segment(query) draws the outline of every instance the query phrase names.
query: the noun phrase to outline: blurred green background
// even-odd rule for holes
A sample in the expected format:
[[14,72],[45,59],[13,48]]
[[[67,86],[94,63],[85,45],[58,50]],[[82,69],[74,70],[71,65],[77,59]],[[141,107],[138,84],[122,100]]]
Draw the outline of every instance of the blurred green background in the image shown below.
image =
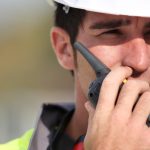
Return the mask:
[[60,102],[73,101],[73,79],[69,72],[63,70],[58,64],[52,49],[51,49],[49,37],[50,28],[53,23],[52,18],[54,9],[47,4],[46,0],[1,0],[0,3],[0,143],[3,143],[7,141],[17,137],[21,135],[28,129],[34,127],[37,118],[40,111],[41,104],[44,102]]

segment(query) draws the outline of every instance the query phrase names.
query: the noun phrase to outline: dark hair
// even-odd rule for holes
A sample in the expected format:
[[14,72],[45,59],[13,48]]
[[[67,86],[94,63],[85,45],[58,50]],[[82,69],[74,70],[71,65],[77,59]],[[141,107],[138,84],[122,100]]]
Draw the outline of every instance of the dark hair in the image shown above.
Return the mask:
[[72,44],[74,43],[78,33],[79,27],[81,24],[85,16],[86,12],[85,10],[74,8],[69,8],[69,12],[67,13],[66,14],[63,8],[65,6],[61,4],[55,2],[56,6],[55,17],[55,26],[61,27],[63,29],[69,34],[71,43]]

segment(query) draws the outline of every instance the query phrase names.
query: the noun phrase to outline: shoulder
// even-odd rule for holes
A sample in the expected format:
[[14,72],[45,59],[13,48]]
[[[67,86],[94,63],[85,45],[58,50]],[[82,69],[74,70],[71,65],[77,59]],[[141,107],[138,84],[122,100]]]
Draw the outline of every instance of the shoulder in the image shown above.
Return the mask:
[[0,150],[27,150],[29,145],[30,141],[31,138],[33,133],[33,129],[32,129],[28,131],[23,135],[23,136],[17,139],[16,139],[4,144],[0,144]]
[[72,103],[53,104],[55,103],[51,104],[44,104],[42,107],[42,109],[38,120],[37,123],[34,134],[33,135],[29,148],[29,149],[33,150],[37,149],[41,149],[45,150],[53,144],[55,140],[54,141],[54,136],[57,140],[56,136],[58,133],[63,132],[64,129],[72,116],[73,113],[75,109],[75,105]]

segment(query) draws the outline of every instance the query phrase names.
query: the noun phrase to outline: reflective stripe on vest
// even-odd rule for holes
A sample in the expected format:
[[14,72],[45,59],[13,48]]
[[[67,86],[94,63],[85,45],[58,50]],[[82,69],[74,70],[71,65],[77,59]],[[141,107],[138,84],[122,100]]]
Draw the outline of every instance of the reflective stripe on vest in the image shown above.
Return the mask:
[[23,135],[23,136],[15,140],[9,142],[5,144],[0,144],[0,150],[27,150],[32,136],[33,134],[33,129],[32,129],[28,131]]

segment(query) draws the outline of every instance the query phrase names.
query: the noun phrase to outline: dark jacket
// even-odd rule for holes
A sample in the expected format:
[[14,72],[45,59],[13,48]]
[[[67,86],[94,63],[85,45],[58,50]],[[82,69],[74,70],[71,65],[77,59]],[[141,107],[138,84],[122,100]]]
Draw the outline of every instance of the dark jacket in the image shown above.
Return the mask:
[[74,141],[68,138],[67,141],[71,140],[70,141],[70,143],[65,144],[65,141],[63,145],[61,145],[63,144],[59,141],[64,140],[64,131],[67,124],[71,118],[75,108],[74,109],[74,104],[61,104],[57,105],[53,104],[44,104],[42,110],[42,112],[38,121],[37,124],[36,128],[30,143],[29,148],[28,150],[55,150],[59,149],[60,146],[61,148],[61,150],[65,150],[69,149],[67,147],[68,144],[71,144],[70,147],[74,145],[73,144]]

